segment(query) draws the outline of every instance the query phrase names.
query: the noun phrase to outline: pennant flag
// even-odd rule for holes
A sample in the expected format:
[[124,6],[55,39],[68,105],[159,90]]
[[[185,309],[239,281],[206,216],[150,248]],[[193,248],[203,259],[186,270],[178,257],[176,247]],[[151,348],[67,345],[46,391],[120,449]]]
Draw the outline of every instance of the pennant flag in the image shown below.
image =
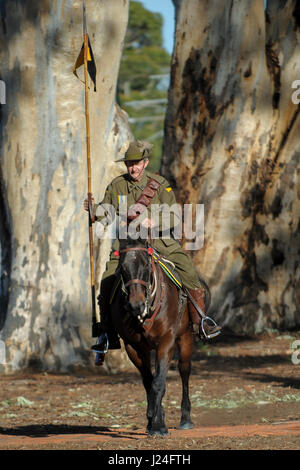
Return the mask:
[[[89,75],[94,84],[94,91],[96,91],[96,66],[92,49],[89,38],[88,40],[88,44],[87,59],[88,60],[87,65]],[[77,69],[83,65],[84,63],[84,44],[83,44],[80,52],[77,59],[74,67],[73,70],[74,75],[80,80],[77,73]],[[84,83],[82,80],[81,81]]]

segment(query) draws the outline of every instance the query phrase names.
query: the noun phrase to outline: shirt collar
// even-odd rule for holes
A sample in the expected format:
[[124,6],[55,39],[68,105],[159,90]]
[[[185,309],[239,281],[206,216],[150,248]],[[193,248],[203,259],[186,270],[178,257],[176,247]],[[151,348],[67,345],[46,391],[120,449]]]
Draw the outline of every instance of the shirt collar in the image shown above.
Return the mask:
[[147,184],[147,175],[145,170],[144,172],[141,180],[137,182],[132,181],[129,177],[130,176],[127,176],[128,188],[129,193],[133,188],[137,187],[142,190],[144,190]]

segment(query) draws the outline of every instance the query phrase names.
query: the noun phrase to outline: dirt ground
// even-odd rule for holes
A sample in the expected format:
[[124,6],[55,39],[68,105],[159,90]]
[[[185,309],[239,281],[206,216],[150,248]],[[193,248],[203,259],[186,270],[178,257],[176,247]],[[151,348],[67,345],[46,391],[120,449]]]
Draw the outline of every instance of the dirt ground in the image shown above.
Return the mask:
[[210,344],[195,348],[190,385],[190,394],[194,429],[187,431],[179,431],[181,388],[176,356],[173,360],[168,375],[164,406],[169,435],[165,437],[150,437],[145,433],[146,421],[146,398],[138,373],[130,366],[119,374],[110,374],[97,366],[91,370],[78,370],[70,374],[37,373],[29,371],[13,375],[0,377],[0,449],[149,450],[227,450],[231,449],[263,450],[270,449],[298,450],[300,441],[300,364],[293,363],[294,341],[300,338],[300,332],[277,333],[273,332],[254,339],[239,339],[224,335]]

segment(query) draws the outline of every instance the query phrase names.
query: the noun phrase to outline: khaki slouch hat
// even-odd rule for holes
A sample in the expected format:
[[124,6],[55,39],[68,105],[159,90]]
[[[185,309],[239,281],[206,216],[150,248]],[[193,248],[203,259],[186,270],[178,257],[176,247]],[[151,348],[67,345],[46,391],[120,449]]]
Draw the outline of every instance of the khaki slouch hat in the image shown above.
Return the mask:
[[116,160],[116,162],[120,162],[137,161],[147,158],[150,158],[152,155],[152,151],[153,145],[148,142],[139,140],[130,143],[125,155],[122,159]]

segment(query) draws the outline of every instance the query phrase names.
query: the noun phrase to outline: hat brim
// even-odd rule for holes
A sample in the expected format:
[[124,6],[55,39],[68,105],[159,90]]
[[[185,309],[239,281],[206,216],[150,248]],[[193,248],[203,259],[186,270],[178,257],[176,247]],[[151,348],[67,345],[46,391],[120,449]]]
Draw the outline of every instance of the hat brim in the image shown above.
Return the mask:
[[139,161],[147,159],[149,159],[149,156],[143,156],[139,158],[136,157],[132,158],[124,158],[116,160],[114,161],[117,162],[124,162],[124,163],[128,162]]

